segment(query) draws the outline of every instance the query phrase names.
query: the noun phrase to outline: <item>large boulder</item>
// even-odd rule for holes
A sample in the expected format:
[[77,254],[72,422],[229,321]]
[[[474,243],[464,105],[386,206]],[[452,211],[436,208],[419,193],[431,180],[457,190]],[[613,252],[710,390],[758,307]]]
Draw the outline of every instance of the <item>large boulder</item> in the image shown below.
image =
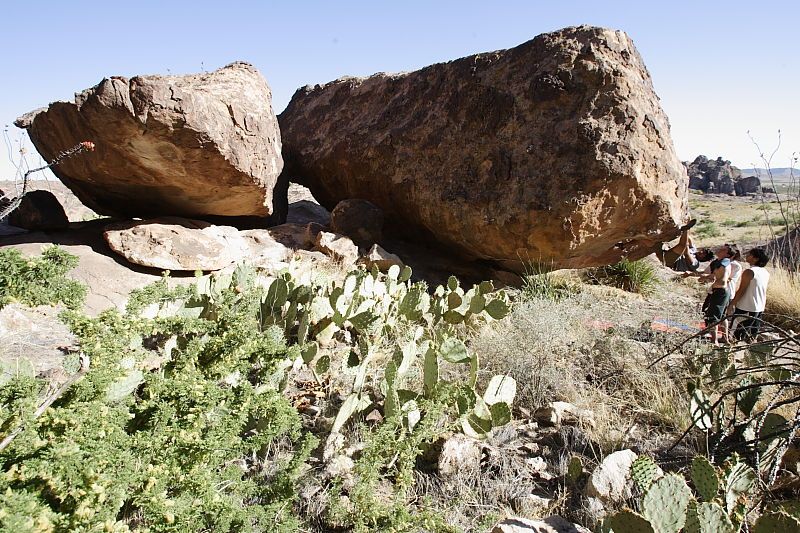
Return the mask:
[[724,194],[734,194],[736,190],[737,184],[741,177],[741,170],[731,164],[731,162],[720,157],[711,160],[701,154],[690,163],[684,163],[689,177],[688,188],[709,193]]
[[96,151],[66,159],[52,169],[84,204],[101,214],[143,218],[164,215],[199,217],[206,215],[266,217],[275,214],[275,218],[286,217],[285,187],[277,182],[282,166],[280,133],[271,103],[271,91],[265,80],[254,67],[245,63],[234,63],[213,72],[183,76],[139,76],[132,78],[112,77],[76,95],[73,102],[57,102],[19,118],[15,124],[27,129],[34,146],[47,161],[51,161],[61,152],[83,141],[94,141]]
[[230,226],[216,226],[206,222],[175,217],[164,217],[141,221],[133,221],[109,224],[104,233],[105,239],[111,249],[132,263],[147,267],[177,271],[218,270],[244,258],[247,254],[247,245],[237,229]]
[[284,145],[285,175],[309,187],[321,204],[330,209],[345,198],[364,198],[384,210],[388,228],[409,237],[424,237],[474,258],[495,260],[521,272],[524,263],[534,261],[557,267],[580,267],[613,263],[625,256],[636,260],[676,236],[687,211],[687,176],[671,142],[668,119],[661,108],[649,74],[631,39],[623,32],[583,26],[547,33],[513,49],[476,55],[402,74],[379,74],[366,78],[347,78],[299,89],[279,119]]
[[19,205],[9,214],[8,221],[10,225],[29,230],[39,230],[50,231],[68,228],[69,221],[63,207],[54,194],[46,190],[35,190],[26,193],[21,199]]
[[758,193],[761,186],[760,179],[756,176],[747,176],[735,182],[735,192],[737,196],[745,196],[743,195]]

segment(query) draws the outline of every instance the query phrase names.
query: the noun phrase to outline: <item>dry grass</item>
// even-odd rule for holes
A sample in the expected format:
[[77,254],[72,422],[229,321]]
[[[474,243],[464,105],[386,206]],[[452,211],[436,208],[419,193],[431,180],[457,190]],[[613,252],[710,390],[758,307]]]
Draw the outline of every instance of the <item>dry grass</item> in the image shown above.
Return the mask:
[[786,317],[790,317],[791,319],[800,320],[800,274],[792,274],[782,269],[775,268],[770,271],[771,276],[769,281],[766,306],[766,313],[770,315]]
[[[687,403],[682,390],[663,367],[648,369],[646,364],[658,355],[668,341],[661,333],[652,332],[646,324],[639,327],[624,326],[604,329],[596,320],[612,318],[616,309],[605,307],[607,302],[595,298],[589,290],[560,301],[530,299],[517,306],[511,319],[491,329],[486,329],[472,342],[472,348],[482,357],[482,367],[488,374],[509,373],[518,383],[516,406],[530,412],[553,401],[567,401],[594,413],[595,424],[582,428],[606,451],[635,443],[641,446],[641,440],[683,429],[688,422]],[[645,300],[628,299],[626,312],[631,313],[630,307]],[[648,314],[646,310],[640,309],[643,321]]]

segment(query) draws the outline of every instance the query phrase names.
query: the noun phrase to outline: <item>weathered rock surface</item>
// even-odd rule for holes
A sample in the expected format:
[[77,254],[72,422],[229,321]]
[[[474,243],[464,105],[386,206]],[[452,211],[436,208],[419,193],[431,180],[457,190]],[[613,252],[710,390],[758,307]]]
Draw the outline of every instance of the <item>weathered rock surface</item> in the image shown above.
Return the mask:
[[286,110],[279,117],[284,145],[285,175],[308,186],[322,205],[331,208],[345,198],[365,198],[383,209],[388,226],[407,236],[423,236],[473,257],[507,263],[506,268],[521,272],[523,261],[538,261],[558,267],[580,267],[612,263],[624,256],[638,259],[677,235],[687,210],[687,175],[672,146],[668,121],[653,90],[651,78],[630,38],[622,32],[583,26],[545,34],[512,49],[475,55],[406,74],[347,78],[298,90]]
[[[69,351],[78,349],[77,340],[67,326],[57,318],[60,310],[54,307],[42,306],[32,308],[14,303],[0,309],[0,366],[14,369],[17,365],[30,364],[35,375],[45,376],[52,380],[59,381],[65,376],[63,364],[65,355]],[[0,374],[0,384],[5,381],[4,375]]]
[[104,236],[110,248],[130,262],[138,265],[167,270],[187,271],[202,270],[218,270],[246,256],[247,252],[246,244],[236,228],[229,226],[217,226],[201,221],[170,217],[111,224],[106,229]]
[[358,245],[367,248],[381,240],[384,221],[383,211],[373,203],[363,199],[347,199],[338,203],[332,211],[330,224],[333,231],[348,236]]
[[746,176],[735,182],[734,186],[735,194],[738,196],[743,196],[747,194],[754,194],[759,192],[761,185],[760,179],[756,176]]
[[638,456],[632,450],[621,450],[607,456],[591,475],[587,483],[586,492],[587,496],[596,498],[603,502],[618,502],[632,497],[633,482],[630,475],[631,466]]
[[594,414],[589,410],[580,408],[570,403],[561,401],[552,402],[547,406],[537,409],[533,415],[534,419],[540,424],[544,426],[559,426],[563,424],[584,424],[592,427],[595,425]]
[[758,176],[748,176],[743,179],[741,170],[731,164],[731,162],[720,157],[715,160],[709,159],[701,154],[690,163],[684,163],[689,177],[689,188],[712,194],[733,194],[741,196],[758,192],[761,184]]
[[[0,238],[0,248],[13,247],[27,256],[39,255],[44,247],[57,244],[69,253],[78,257],[79,261],[78,266],[68,273],[69,277],[87,285],[88,291],[84,309],[91,317],[109,308],[124,310],[130,292],[159,280],[161,277],[157,271],[151,271],[128,263],[108,249],[98,223],[93,223],[63,231],[46,234],[37,232]],[[192,277],[180,278],[171,276],[170,284],[188,283],[193,281]]]
[[356,263],[359,257],[359,253],[358,248],[349,237],[326,231],[322,231],[317,234],[316,245],[316,249],[322,252],[332,258],[341,262],[346,265],[352,265]]
[[579,525],[572,523],[561,517],[555,515],[541,520],[532,520],[523,518],[515,517],[506,518],[495,526],[490,533],[589,533],[589,530]]
[[8,223],[13,226],[30,230],[39,230],[50,231],[68,228],[69,222],[64,209],[53,193],[45,190],[35,190],[27,193],[22,197],[18,207],[8,216]]
[[481,447],[480,442],[459,433],[452,436],[445,441],[438,459],[437,465],[439,474],[444,477],[457,475],[461,473],[477,472],[480,468],[481,455]]
[[82,141],[92,140],[97,147],[94,152],[65,160],[52,170],[84,204],[101,214],[143,218],[164,215],[196,217],[205,215],[265,217],[277,212],[276,217],[286,217],[286,199],[283,193],[274,195],[282,165],[280,133],[271,103],[271,92],[264,78],[248,63],[234,63],[214,72],[183,76],[139,76],[132,78],[112,77],[76,95],[74,102],[53,102],[48,108],[29,113],[15,121],[19,127],[26,128],[35,147],[47,161]]
[[382,272],[387,272],[391,266],[395,265],[403,268],[404,264],[400,257],[383,249],[380,245],[374,244],[370,249],[368,253],[359,260],[368,268],[376,267]]

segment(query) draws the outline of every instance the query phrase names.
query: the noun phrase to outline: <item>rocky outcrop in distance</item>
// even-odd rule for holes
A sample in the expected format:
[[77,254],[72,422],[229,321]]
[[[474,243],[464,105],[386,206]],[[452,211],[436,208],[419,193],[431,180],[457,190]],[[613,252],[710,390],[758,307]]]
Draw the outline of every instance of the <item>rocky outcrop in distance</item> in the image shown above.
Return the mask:
[[641,258],[677,235],[687,211],[687,182],[685,170],[674,151],[668,123],[645,66],[631,39],[624,32],[581,26],[544,34],[513,49],[475,55],[404,74],[379,74],[366,78],[346,78],[298,90],[279,119],[284,145],[285,175],[309,187],[316,198],[329,209],[345,198],[366,199],[384,210],[387,227],[408,238],[423,238],[473,258],[487,259],[521,272],[529,261],[570,268],[614,263],[624,257]]
[[689,188],[712,194],[724,194],[742,196],[759,192],[761,184],[757,176],[742,177],[742,171],[731,164],[731,162],[720,157],[714,160],[700,154],[692,163],[684,163],[689,177]]
[[212,72],[183,76],[161,76],[111,77],[76,95],[73,102],[57,102],[19,118],[15,125],[26,129],[36,149],[49,163],[61,152],[83,141],[94,141],[96,152],[65,160],[52,170],[84,204],[100,214],[127,217],[180,216],[275,217],[286,216],[285,185],[277,184],[282,168],[280,131],[271,104],[271,91],[266,81],[254,67],[246,63],[237,62]]

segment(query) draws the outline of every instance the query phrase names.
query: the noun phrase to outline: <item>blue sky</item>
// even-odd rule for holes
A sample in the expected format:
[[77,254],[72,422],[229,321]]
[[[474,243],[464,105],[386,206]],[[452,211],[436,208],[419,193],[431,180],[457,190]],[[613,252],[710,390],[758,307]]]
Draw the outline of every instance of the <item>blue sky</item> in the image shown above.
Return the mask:
[[[405,71],[479,52],[512,47],[541,33],[572,25],[589,24],[624,30],[633,38],[652,75],[663,106],[671,121],[673,138],[680,158],[689,160],[701,152],[711,157],[722,155],[742,168],[758,162],[758,153],[747,136],[748,129],[765,150],[775,146],[778,128],[782,130],[782,147],[771,164],[787,167],[792,151],[800,151],[800,109],[797,96],[800,85],[800,1],[680,1],[665,2],[631,1],[469,1],[339,2],[171,1],[94,2],[29,0],[3,3],[0,35],[5,52],[0,57],[0,123],[13,143],[18,143],[21,135],[11,122],[21,114],[91,86],[107,76],[161,73],[187,73],[214,69],[238,59],[256,64],[272,87],[276,111],[281,112],[298,86],[332,80],[344,75],[367,75],[381,71]],[[14,169],[4,151],[0,160],[0,180],[13,177]]]

